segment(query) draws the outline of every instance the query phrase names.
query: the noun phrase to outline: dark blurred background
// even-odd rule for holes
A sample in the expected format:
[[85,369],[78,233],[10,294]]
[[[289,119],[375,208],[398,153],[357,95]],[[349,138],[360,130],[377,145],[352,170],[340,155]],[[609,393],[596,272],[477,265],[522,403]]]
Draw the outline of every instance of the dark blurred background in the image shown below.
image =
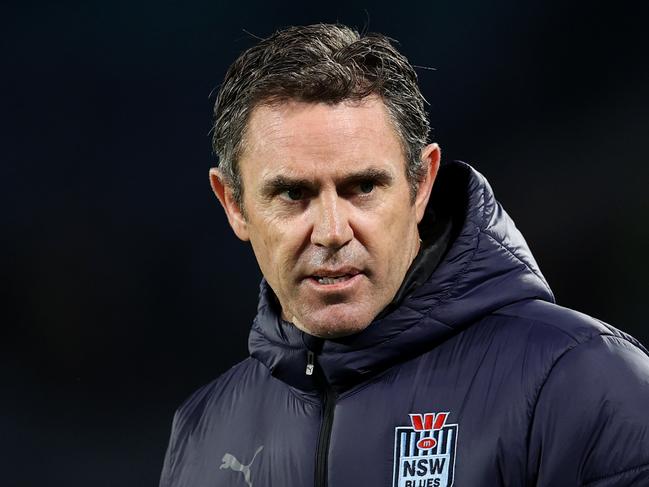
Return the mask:
[[603,319],[649,343],[646,313],[649,235],[647,213],[649,78],[647,18],[645,9],[620,2],[516,1],[325,3],[119,1],[25,2],[0,6],[2,64],[0,80],[2,187],[2,294],[4,299],[0,346],[0,485],[5,486],[156,486],[174,410],[191,392],[246,356],[248,327],[255,312],[259,275],[251,249],[234,238],[208,184],[208,168],[215,164],[209,137],[213,99],[208,98],[240,51],[255,42],[249,33],[264,37],[283,25],[338,21],[395,37],[413,64],[437,69],[418,69],[434,129],[433,138],[441,144],[444,158],[466,160],[487,176],[501,202],[522,229],[560,303]]

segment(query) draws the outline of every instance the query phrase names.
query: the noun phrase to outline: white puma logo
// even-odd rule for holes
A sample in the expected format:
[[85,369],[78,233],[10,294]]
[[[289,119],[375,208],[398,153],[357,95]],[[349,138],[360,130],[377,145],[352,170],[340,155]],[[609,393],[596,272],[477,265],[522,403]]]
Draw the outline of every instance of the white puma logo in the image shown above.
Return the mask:
[[231,469],[236,472],[240,472],[243,473],[245,481],[249,487],[252,487],[252,483],[250,479],[251,475],[251,471],[250,468],[256,457],[259,452],[263,449],[263,445],[258,447],[254,454],[252,459],[248,465],[244,465],[235,458],[232,454],[228,453],[225,454],[222,459],[222,464],[219,469]]

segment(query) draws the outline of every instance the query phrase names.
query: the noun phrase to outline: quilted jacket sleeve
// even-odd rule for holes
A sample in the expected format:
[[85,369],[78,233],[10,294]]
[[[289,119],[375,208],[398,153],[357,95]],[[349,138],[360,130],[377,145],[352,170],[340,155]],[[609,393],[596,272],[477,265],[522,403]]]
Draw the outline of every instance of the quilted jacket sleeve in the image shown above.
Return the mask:
[[649,486],[649,357],[644,349],[620,337],[604,335],[595,337],[570,349],[557,360],[539,392],[533,415],[529,440],[528,472],[530,472],[530,484],[539,487],[561,486],[606,487]]

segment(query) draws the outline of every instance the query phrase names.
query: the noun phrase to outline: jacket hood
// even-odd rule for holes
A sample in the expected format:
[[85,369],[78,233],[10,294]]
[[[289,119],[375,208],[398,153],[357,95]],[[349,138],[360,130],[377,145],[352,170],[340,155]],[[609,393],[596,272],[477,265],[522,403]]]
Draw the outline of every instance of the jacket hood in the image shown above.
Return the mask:
[[[456,161],[441,165],[434,185],[427,212],[450,215],[454,229],[449,247],[426,281],[420,284],[388,313],[381,313],[363,332],[337,339],[323,340],[310,336],[281,319],[274,294],[266,282],[262,279],[258,310],[249,338],[250,354],[268,367],[274,377],[302,390],[313,390],[318,388],[312,376],[305,375],[308,350],[316,352],[320,370],[331,387],[339,393],[395,364],[412,358],[430,349],[486,315],[514,302],[527,299],[538,299],[554,302],[554,297],[521,233],[496,199],[485,177],[466,163]],[[419,227],[423,234],[428,221],[424,218]]]

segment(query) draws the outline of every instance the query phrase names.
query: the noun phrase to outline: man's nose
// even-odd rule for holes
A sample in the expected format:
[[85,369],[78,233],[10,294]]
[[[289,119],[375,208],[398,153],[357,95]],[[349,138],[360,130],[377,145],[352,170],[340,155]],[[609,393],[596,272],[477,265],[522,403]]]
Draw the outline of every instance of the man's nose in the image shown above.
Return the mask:
[[327,194],[322,194],[318,200],[317,209],[314,214],[313,231],[312,229],[311,240],[312,244],[328,248],[337,249],[342,247],[353,239],[353,231],[350,225],[348,211],[346,202],[342,199],[334,192]]

